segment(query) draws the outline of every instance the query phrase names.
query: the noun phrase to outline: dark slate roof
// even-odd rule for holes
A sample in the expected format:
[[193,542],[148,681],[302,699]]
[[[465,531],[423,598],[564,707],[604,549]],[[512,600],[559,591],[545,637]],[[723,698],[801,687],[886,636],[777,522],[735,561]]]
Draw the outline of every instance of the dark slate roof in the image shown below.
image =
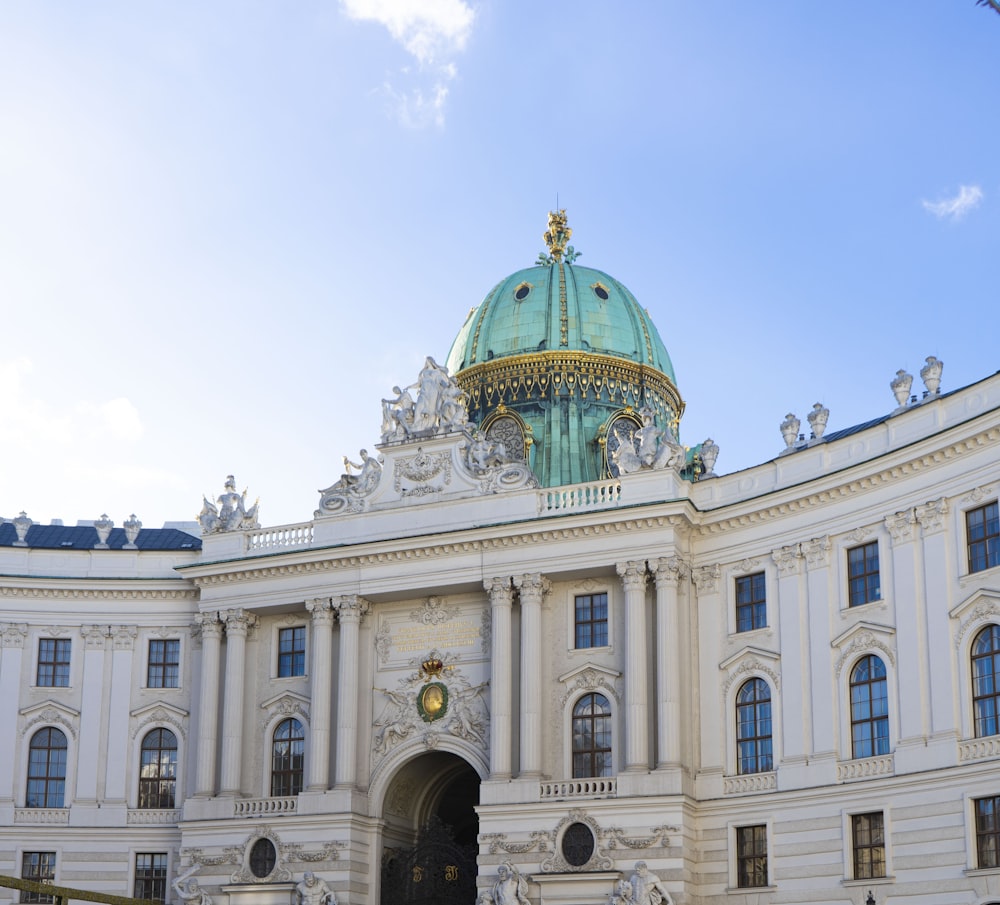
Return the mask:
[[[62,549],[87,550],[95,548],[98,542],[97,530],[91,526],[36,525],[29,528],[25,539],[28,547],[38,549]],[[173,528],[142,528],[136,539],[136,547],[141,551],[179,551],[200,550],[202,546],[201,538]],[[17,539],[16,531],[12,523],[7,521],[0,525],[0,547],[12,547]],[[121,550],[128,541],[123,528],[113,528],[108,538],[108,547],[113,550]]]

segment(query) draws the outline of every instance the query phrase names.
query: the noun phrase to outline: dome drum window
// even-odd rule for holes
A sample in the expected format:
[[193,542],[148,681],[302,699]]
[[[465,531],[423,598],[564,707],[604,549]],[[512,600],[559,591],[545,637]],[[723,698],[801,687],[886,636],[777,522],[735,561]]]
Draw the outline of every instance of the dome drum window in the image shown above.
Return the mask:
[[531,283],[525,281],[519,284],[514,290],[513,294],[516,301],[520,302],[525,300],[530,293],[533,287]]
[[596,296],[603,302],[608,300],[610,296],[610,292],[607,286],[600,282],[595,282],[590,287]]

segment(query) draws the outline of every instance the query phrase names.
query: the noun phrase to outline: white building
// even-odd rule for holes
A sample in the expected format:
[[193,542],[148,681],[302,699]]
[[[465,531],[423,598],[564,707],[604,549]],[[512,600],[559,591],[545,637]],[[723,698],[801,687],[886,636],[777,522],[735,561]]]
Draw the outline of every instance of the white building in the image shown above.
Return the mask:
[[921,392],[899,371],[881,418],[831,434],[821,405],[810,416],[813,437],[790,415],[775,459],[735,474],[715,476],[711,441],[684,450],[675,440],[684,405],[657,330],[626,289],[606,274],[573,264],[564,218],[550,218],[549,258],[502,281],[463,325],[444,371],[430,359],[415,384],[384,403],[380,451],[323,493],[312,521],[263,529],[232,483],[195,526],[41,526],[19,517],[0,524],[0,874],[51,878],[61,885],[180,901],[170,882],[189,870],[217,905],[285,905],[306,870],[327,882],[341,905],[475,902],[478,889],[509,905],[495,883],[509,861],[534,905],[603,905],[642,859],[679,905],[904,902],[927,905],[1000,903],[1000,373],[953,392],[940,389],[941,363],[930,357]]

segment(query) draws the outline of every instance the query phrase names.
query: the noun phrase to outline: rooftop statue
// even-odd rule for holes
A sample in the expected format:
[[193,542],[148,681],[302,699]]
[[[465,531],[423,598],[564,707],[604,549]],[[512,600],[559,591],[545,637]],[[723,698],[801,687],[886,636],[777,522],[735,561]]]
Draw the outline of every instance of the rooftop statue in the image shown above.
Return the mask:
[[[351,511],[362,511],[364,507],[364,499],[377,488],[382,474],[382,457],[376,458],[370,455],[366,449],[361,449],[359,454],[361,460],[358,464],[350,461],[347,456],[343,456],[343,463],[346,470],[335,484],[321,491],[320,511],[336,512],[344,510]],[[355,469],[359,474],[352,474]]]
[[642,426],[638,428],[630,435],[617,424],[612,425],[612,432],[618,444],[611,454],[611,461],[617,468],[619,474],[630,474],[644,469],[653,470],[682,467],[686,461],[685,450],[677,441],[672,431],[662,429],[656,423],[653,411],[649,407],[641,409]]
[[[416,382],[405,388],[393,387],[395,398],[382,400],[383,416],[381,443],[401,442],[410,439],[421,439],[462,429],[469,419],[463,392],[445,367],[439,366],[432,357],[428,356]],[[416,390],[416,401],[411,394],[410,390]]]
[[258,520],[259,498],[248,510],[246,506],[247,494],[246,488],[241,494],[236,491],[234,475],[227,475],[223,493],[217,498],[218,508],[203,494],[203,507],[197,518],[204,534],[253,529],[261,527]]

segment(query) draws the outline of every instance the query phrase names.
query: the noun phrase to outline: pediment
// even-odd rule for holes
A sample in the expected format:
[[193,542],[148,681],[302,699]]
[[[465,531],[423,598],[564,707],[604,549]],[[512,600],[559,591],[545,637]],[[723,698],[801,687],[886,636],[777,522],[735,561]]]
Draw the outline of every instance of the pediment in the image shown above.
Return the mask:
[[956,632],[955,641],[956,647],[960,646],[964,637],[973,629],[992,621],[1000,621],[1000,591],[986,588],[977,590],[950,611],[948,616],[960,622]]
[[892,638],[895,633],[895,628],[891,626],[864,621],[859,621],[831,641],[831,647],[840,648],[848,644],[857,636],[863,633],[868,633],[886,639]]
[[170,716],[179,720],[186,720],[189,716],[189,712],[168,703],[162,702],[154,702],[130,711],[130,717],[135,720],[141,720],[145,717],[157,718],[157,714],[162,714],[162,717]]
[[587,662],[562,675],[558,679],[565,687],[562,697],[563,707],[569,699],[579,692],[587,692],[592,691],[610,694],[620,704],[620,695],[616,685],[621,676],[620,672],[591,662]]
[[738,651],[719,664],[721,670],[729,674],[723,684],[723,696],[727,695],[733,684],[738,680],[750,676],[762,674],[768,676],[774,688],[780,688],[780,655],[772,651],[757,647],[748,645]]
[[51,711],[62,716],[67,719],[78,720],[81,712],[54,700],[48,700],[19,710],[19,715],[23,718],[30,718],[36,715],[40,715],[45,711]]
[[774,664],[780,663],[780,655],[773,651],[751,645],[747,645],[736,652],[719,664],[719,668],[723,670],[728,670],[741,661],[750,658],[754,658]]
[[596,674],[603,675],[614,681],[621,677],[621,672],[591,662],[587,662],[558,677],[559,682],[569,682],[586,672],[591,671]]
[[41,726],[47,724],[61,726],[75,739],[80,715],[79,711],[52,700],[48,700],[23,709],[19,711],[19,736],[23,736],[36,726]]

